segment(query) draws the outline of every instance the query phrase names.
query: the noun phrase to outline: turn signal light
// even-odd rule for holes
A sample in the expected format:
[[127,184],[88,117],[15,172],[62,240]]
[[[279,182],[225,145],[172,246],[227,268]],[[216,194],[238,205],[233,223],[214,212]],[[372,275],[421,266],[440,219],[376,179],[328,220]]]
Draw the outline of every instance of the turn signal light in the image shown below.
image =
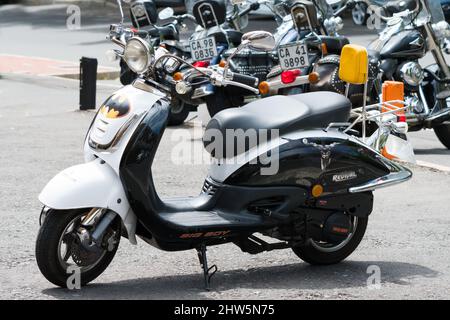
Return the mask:
[[318,197],[322,195],[324,190],[322,185],[316,184],[318,185],[314,185],[312,189],[312,196],[314,197]]
[[318,82],[319,82],[320,78],[319,74],[317,72],[313,72],[308,75],[308,79],[309,83],[314,84]]
[[281,74],[281,80],[283,84],[288,84],[292,83],[296,80],[297,76],[301,75],[301,71],[298,69],[293,70],[283,71]]
[[219,67],[224,68],[226,65],[226,61],[225,60],[221,60],[219,63]]
[[324,55],[328,55],[328,49],[326,44],[324,43],[321,44],[322,54]]
[[177,81],[181,81],[183,78],[183,74],[180,72],[176,72],[173,76],[173,80]]
[[270,86],[268,82],[264,81],[263,81],[259,84],[258,88],[261,94],[264,95],[268,94],[270,90]]

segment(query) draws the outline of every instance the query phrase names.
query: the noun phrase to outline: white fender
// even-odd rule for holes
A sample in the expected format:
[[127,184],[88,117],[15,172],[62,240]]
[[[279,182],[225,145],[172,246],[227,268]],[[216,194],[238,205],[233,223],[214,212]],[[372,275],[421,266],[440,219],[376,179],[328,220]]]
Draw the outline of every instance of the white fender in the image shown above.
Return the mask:
[[87,163],[70,167],[64,170],[51,179],[39,195],[39,201],[51,209],[61,210],[87,208],[107,208],[117,213],[122,219],[128,234],[129,241],[133,244],[137,244],[135,234],[137,218],[132,210],[128,201],[120,179],[116,172],[107,164],[97,157],[97,159]]

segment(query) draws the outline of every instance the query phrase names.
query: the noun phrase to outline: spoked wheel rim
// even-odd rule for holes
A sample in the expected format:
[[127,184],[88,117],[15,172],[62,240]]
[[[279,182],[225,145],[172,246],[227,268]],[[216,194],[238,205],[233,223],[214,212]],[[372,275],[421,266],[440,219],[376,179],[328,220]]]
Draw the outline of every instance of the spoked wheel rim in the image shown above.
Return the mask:
[[357,3],[352,11],[352,16],[354,23],[358,25],[362,25],[364,24],[367,12],[367,8],[366,4],[362,3]]
[[358,217],[352,217],[353,221],[352,226],[353,224],[352,231],[347,237],[347,238],[338,244],[332,244],[324,242],[314,241],[316,240],[310,239],[310,241],[311,245],[318,250],[326,253],[330,253],[338,251],[347,245],[351,240],[356,232],[357,227],[358,223]]
[[97,252],[89,252],[87,249],[83,248],[76,233],[76,231],[80,225],[83,218],[89,213],[87,211],[71,220],[62,233],[59,239],[57,252],[60,265],[65,270],[72,266],[75,266],[79,268],[81,273],[89,271],[97,265],[103,258],[108,251],[104,249],[101,249]]

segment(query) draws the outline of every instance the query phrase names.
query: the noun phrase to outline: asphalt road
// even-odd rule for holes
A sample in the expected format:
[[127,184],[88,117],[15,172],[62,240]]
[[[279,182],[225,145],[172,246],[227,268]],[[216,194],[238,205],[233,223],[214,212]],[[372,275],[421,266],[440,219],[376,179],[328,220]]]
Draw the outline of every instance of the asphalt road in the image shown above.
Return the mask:
[[[290,250],[274,251],[254,256],[243,253],[232,244],[208,249],[210,263],[218,264],[219,272],[213,279],[212,291],[204,292],[199,263],[194,251],[171,253],[159,251],[140,241],[137,246],[130,245],[126,240],[122,241],[116,257],[105,273],[90,285],[78,291],[58,289],[46,281],[39,272],[34,259],[34,243],[37,232],[40,207],[37,196],[48,180],[60,170],[83,161],[82,146],[85,133],[94,113],[77,111],[78,87],[77,81],[10,75],[0,77],[0,208],[0,299],[172,299],[238,299],[359,299],[420,299],[449,298],[450,282],[450,219],[447,206],[450,200],[450,174],[418,167],[413,167],[414,177],[409,182],[375,192],[375,206],[366,235],[358,250],[343,263],[328,267],[312,267],[299,260]],[[164,136],[154,164],[155,179],[158,192],[166,197],[198,194],[207,171],[206,165],[176,164],[172,161],[176,130],[193,130],[191,122],[181,127],[168,129]],[[53,58],[65,59],[82,52],[80,41],[65,51],[65,36],[49,41],[53,47],[46,49],[23,43],[24,52],[14,48],[17,39],[2,47],[1,51],[16,50],[19,54],[42,55],[47,49]],[[448,163],[448,152],[437,143],[432,133],[422,132],[412,138],[420,156],[440,164]],[[374,266],[380,267],[381,286],[378,290],[366,285],[369,277],[367,271]],[[109,83],[99,86],[97,97],[99,103],[111,93],[113,85]],[[34,37],[51,37],[53,28],[31,27]],[[6,27],[0,18],[0,41],[6,41],[5,34],[13,30],[13,23]],[[100,39],[104,32],[93,32],[86,30],[80,38]],[[200,139],[195,136],[190,143],[200,146]],[[18,31],[15,38],[29,34]]]

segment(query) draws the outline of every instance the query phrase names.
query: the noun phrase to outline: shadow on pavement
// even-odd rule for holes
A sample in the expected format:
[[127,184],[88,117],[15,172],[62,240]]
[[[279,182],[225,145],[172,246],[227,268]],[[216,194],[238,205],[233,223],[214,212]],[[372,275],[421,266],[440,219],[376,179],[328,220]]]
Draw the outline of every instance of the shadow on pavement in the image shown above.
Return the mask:
[[418,155],[450,155],[450,150],[449,150],[444,147],[442,148],[423,149],[414,149],[415,154]]
[[[387,284],[408,285],[411,280],[416,277],[432,278],[437,276],[438,272],[423,266],[409,263],[380,261],[348,261],[334,266],[314,267],[303,263],[250,269],[246,270],[234,270],[223,272],[219,272],[212,278],[211,293],[217,293],[238,288],[263,290],[268,289],[315,290],[355,288],[366,287],[369,275],[366,271],[368,266],[375,265],[381,269],[381,284]],[[43,294],[49,295],[58,299],[174,299],[206,299],[207,295],[203,288],[203,280],[201,272],[196,274],[133,279],[103,284],[91,284],[79,291],[70,291],[66,289],[54,288],[43,290]]]

